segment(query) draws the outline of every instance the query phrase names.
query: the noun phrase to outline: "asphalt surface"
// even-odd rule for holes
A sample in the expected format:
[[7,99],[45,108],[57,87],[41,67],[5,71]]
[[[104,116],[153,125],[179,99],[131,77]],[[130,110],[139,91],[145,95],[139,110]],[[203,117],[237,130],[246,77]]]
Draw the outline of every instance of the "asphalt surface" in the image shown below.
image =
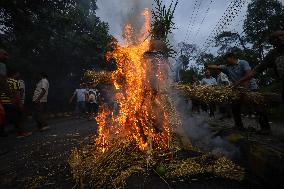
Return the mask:
[[[49,188],[67,189],[80,188],[74,181],[68,163],[68,159],[73,148],[92,143],[91,137],[96,133],[97,127],[95,121],[89,121],[86,119],[76,119],[71,117],[49,120],[50,129],[44,132],[37,132],[35,125],[31,120],[27,122],[26,127],[29,131],[33,131],[32,135],[28,137],[20,139],[16,138],[16,135],[11,125],[8,129],[9,136],[4,138],[0,138],[0,189],[16,189],[21,188],[33,189],[38,188],[42,189]],[[195,189],[208,188],[229,188],[231,189],[252,188],[238,183],[222,179],[213,178],[208,180],[201,178],[193,182],[183,181],[176,181],[170,182],[171,188],[191,188]],[[158,176],[152,173],[152,176],[146,178],[138,176],[134,176],[128,183],[126,188],[132,189],[141,188],[153,188],[166,189],[170,187]],[[279,128],[283,129],[282,125],[277,124],[278,127],[273,126],[274,133],[281,133]],[[218,124],[223,125],[232,124],[231,121],[223,121]],[[212,120],[215,124],[219,121]],[[255,122],[251,121],[252,125],[255,125]],[[275,146],[279,146],[279,140]],[[246,123],[250,123],[248,120]]]
[[[8,128],[9,136],[5,138],[0,138],[0,189],[37,189],[35,188],[45,189],[50,188],[67,189],[80,188],[73,180],[70,168],[68,164],[68,159],[73,148],[92,143],[89,136],[93,136],[96,132],[97,127],[95,121],[89,121],[86,119],[77,119],[69,117],[69,118],[54,119],[49,121],[50,129],[44,132],[37,132],[33,122],[27,122],[26,127],[29,131],[33,131],[32,135],[28,137],[20,139],[16,138],[16,135],[11,126]],[[205,179],[197,180],[194,182],[180,180],[171,182],[171,187],[184,189],[189,187],[194,189],[209,188],[230,188],[237,189],[244,188],[237,183],[215,178],[210,180]],[[141,188],[151,188],[168,189],[169,187],[157,174],[150,174],[151,176],[145,177],[135,176],[130,179],[126,188],[132,189]]]
[[26,127],[29,131],[33,131],[33,134],[29,137],[18,139],[12,128],[8,128],[9,132],[9,136],[5,138],[0,138],[0,188],[6,189],[29,188],[27,189],[40,188],[73,188],[77,184],[73,181],[70,169],[68,165],[68,160],[71,150],[76,147],[90,142],[89,137],[96,132],[97,127],[95,122],[84,119],[66,118],[62,118],[60,119],[50,120],[50,129],[44,132],[37,132],[33,122],[26,123]]

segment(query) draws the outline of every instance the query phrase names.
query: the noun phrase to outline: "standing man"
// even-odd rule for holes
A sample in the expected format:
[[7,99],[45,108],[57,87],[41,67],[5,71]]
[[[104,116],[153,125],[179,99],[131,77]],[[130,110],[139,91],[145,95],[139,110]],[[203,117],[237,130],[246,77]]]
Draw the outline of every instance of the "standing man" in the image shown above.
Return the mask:
[[241,85],[243,83],[249,80],[256,75],[261,73],[267,69],[270,68],[274,69],[276,75],[279,79],[281,81],[282,93],[282,100],[284,103],[284,31],[276,31],[271,34],[270,39],[271,44],[274,46],[274,49],[270,51],[261,64],[256,67],[245,76],[235,83],[235,86]]
[[49,89],[49,84],[48,77],[46,73],[41,73],[39,79],[38,84],[37,82],[36,88],[34,92],[33,98],[34,108],[34,118],[37,124],[39,131],[44,131],[50,128],[47,126],[46,115],[45,116],[46,111],[47,101]]
[[6,65],[9,58],[8,54],[4,49],[0,49],[0,94],[1,98],[0,102],[1,104],[0,117],[0,136],[6,136],[5,131],[4,125],[6,120],[13,124],[17,129],[17,133],[18,137],[23,137],[28,136],[32,133],[27,132],[23,132],[21,126],[21,107],[18,100],[18,86],[17,82],[14,77],[16,77],[14,73],[10,72],[10,78],[7,78],[7,70]]
[[8,53],[3,49],[0,49],[0,76],[7,76],[7,75],[6,60],[7,62],[9,55],[8,57]]
[[75,98],[76,98],[76,104],[75,113],[78,119],[84,112],[85,114],[86,108],[86,102],[88,95],[87,89],[82,85],[84,84],[80,84],[80,87],[77,89],[75,91],[72,96],[70,100],[70,104],[72,103]]
[[210,86],[216,86],[217,84],[217,82],[215,78],[211,76],[211,73],[209,69],[206,69],[205,72],[205,79],[204,77],[201,81],[201,85]]
[[29,136],[33,133],[23,131],[23,126],[22,122],[23,114],[22,109],[22,105],[20,101],[20,95],[19,91],[18,82],[16,78],[16,72],[11,72],[10,70],[9,75],[9,76],[7,80],[10,90],[14,96],[14,100],[8,95],[4,92],[1,93],[1,101],[3,105],[6,115],[6,120],[10,123],[14,125],[17,131],[17,137],[20,138]]
[[17,78],[20,92],[20,99],[23,106],[25,103],[25,83],[23,79],[22,78],[20,73],[17,73],[16,80]]
[[6,65],[9,58],[9,56],[7,52],[3,49],[0,49],[0,92],[6,93],[11,99],[12,100],[14,100],[12,92],[10,90],[9,83],[8,85],[7,78],[7,67]]
[[[208,65],[207,68],[212,69],[218,69],[225,73],[233,84],[237,83],[242,77],[245,77],[249,75],[251,71],[251,68],[248,62],[244,60],[239,60],[234,53],[227,53],[224,58],[226,65]],[[235,127],[240,130],[244,130],[244,127],[241,116],[241,103],[239,102],[234,102],[232,105],[232,111],[235,124]],[[267,116],[264,112],[258,112],[259,114],[259,122],[261,129],[262,133],[266,133],[270,132],[270,127]],[[244,87],[249,88],[249,82],[244,82],[243,85]]]
[[[0,94],[1,94],[6,91],[6,94],[8,90],[9,90],[7,82],[7,70],[5,62],[8,60],[8,54],[4,49],[0,49]],[[5,111],[0,98],[0,136],[6,136],[4,127],[5,117]]]
[[98,111],[98,101],[99,93],[97,89],[89,89],[88,94],[88,99],[87,97],[88,104],[88,108],[89,118],[90,120],[96,117],[96,115]]
[[[4,137],[8,136],[6,135],[4,126],[5,122],[5,112],[4,108],[2,104],[1,97],[0,100],[0,137]],[[1,94],[1,90],[0,92]]]

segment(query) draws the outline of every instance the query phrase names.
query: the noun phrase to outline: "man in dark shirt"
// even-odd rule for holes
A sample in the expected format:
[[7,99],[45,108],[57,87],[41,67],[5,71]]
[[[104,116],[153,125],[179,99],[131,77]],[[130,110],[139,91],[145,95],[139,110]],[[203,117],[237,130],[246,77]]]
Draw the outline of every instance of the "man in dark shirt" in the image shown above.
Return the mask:
[[276,76],[280,79],[281,83],[282,91],[282,100],[284,103],[284,31],[276,31],[278,32],[273,32],[270,37],[271,44],[274,46],[274,49],[270,51],[261,64],[256,67],[248,74],[235,83],[235,87],[247,81],[257,74],[261,73],[267,69],[270,68],[274,69]]

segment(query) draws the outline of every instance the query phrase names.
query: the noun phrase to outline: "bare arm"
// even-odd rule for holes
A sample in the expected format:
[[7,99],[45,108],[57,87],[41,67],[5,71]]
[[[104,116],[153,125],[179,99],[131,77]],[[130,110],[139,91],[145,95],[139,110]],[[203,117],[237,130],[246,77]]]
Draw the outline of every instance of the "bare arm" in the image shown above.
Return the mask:
[[72,103],[75,97],[75,94],[73,94],[69,101],[70,105]]
[[222,68],[218,65],[206,65],[205,67],[209,69],[220,69]]

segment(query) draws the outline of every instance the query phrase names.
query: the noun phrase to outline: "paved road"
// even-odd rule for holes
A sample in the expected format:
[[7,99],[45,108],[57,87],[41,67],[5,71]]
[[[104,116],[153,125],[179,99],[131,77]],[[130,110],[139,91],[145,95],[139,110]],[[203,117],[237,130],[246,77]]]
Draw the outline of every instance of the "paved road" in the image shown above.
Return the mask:
[[[17,139],[14,133],[10,133],[9,137],[5,138],[0,138],[0,146],[1,150],[8,149],[8,152],[0,155],[0,188],[10,189],[11,188],[15,189],[18,188],[27,188],[31,189],[40,187],[41,188],[72,188],[75,184],[72,179],[67,161],[70,154],[71,149],[79,146],[83,143],[90,143],[89,136],[96,132],[96,123],[82,119],[66,118],[50,120],[50,130],[43,132],[34,132],[32,136],[21,139]],[[27,125],[28,130],[34,130],[33,123],[32,122]]]
[[[2,154],[0,153],[0,189],[10,189],[25,188],[29,189],[38,188],[65,188],[72,189],[75,185],[68,164],[68,160],[71,150],[76,147],[91,143],[90,136],[95,135],[97,127],[95,122],[84,119],[77,119],[70,117],[68,118],[55,119],[50,121],[50,130],[43,132],[34,132],[33,135],[27,138],[17,139],[15,133],[11,132],[7,138],[0,138],[0,151],[4,149],[8,149],[8,153]],[[247,188],[240,185],[222,180],[215,180],[209,180],[199,181],[196,183],[179,183],[175,184],[174,188],[213,188],[235,188]],[[146,188],[159,186],[159,188],[169,188],[158,178],[151,178]],[[34,123],[30,122],[26,125],[29,130],[35,130]],[[130,183],[128,188],[138,188],[131,184],[139,183],[134,180]],[[221,125],[227,125],[222,121]],[[217,123],[216,119],[213,123]],[[228,124],[232,124],[229,120]]]
[[[34,132],[33,135],[27,138],[19,139],[16,138],[15,133],[10,133],[9,137],[5,138],[0,138],[0,148],[3,149],[5,148],[9,150],[6,154],[0,154],[0,189],[12,189],[23,188],[32,189],[39,188],[43,189],[48,188],[54,188],[65,189],[78,188],[72,178],[71,172],[68,163],[70,152],[74,147],[91,143],[91,141],[89,137],[96,133],[96,123],[82,119],[66,118],[51,120],[50,125],[51,129],[45,132]],[[215,179],[211,181],[207,180],[200,182],[199,180],[196,184],[187,182],[172,183],[175,188],[182,189],[190,187],[195,189],[206,188],[212,189],[212,185],[219,189],[228,187],[236,189],[243,188],[238,185],[240,184]],[[169,188],[157,175],[147,179],[148,181],[141,184],[140,188]],[[141,178],[134,178],[129,183],[128,188],[132,189],[137,188],[137,183],[141,183]],[[28,129],[33,130],[34,128],[32,123],[28,123]]]

